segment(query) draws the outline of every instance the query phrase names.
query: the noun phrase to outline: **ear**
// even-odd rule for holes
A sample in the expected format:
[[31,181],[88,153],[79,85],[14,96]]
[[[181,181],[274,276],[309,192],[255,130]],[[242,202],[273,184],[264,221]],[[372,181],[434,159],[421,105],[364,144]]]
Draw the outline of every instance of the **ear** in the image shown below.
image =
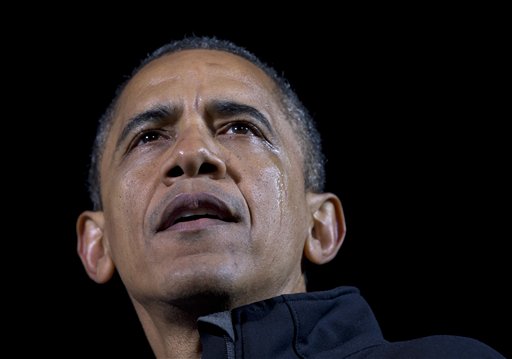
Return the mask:
[[95,212],[91,211],[85,211],[79,217],[77,221],[76,227],[78,243],[77,248],[78,253],[89,277],[98,283],[105,283],[113,276],[115,267],[111,257],[109,251],[103,232],[104,224],[104,219],[103,212],[99,211]]
[[313,218],[312,226],[304,247],[304,256],[311,262],[315,264],[323,264],[332,260],[336,255],[344,239],[346,231],[345,221],[341,202],[337,196],[331,193],[307,193],[307,199]]

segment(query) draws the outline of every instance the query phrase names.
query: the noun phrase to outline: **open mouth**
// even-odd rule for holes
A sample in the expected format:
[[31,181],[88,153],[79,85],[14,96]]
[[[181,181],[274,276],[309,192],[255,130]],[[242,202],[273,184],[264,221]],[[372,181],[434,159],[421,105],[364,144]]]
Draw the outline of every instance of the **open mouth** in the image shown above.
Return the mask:
[[232,212],[227,204],[221,200],[207,193],[189,194],[179,194],[173,201],[171,201],[164,211],[157,231],[164,231],[180,223],[196,221],[207,219],[228,222],[237,222],[238,220]]
[[182,222],[187,222],[201,219],[202,218],[208,218],[222,220],[221,218],[215,215],[204,214],[200,215],[199,214],[197,215],[191,215],[180,217],[174,221],[175,222],[170,225],[173,225]]

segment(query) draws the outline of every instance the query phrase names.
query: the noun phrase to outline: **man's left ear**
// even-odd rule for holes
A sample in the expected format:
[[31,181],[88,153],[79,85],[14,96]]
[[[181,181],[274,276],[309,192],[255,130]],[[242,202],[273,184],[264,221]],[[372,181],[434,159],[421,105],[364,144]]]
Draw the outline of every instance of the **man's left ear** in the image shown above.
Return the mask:
[[346,231],[346,226],[342,207],[340,199],[334,193],[307,193],[307,199],[313,218],[312,224],[304,249],[304,256],[311,262],[315,264],[323,264],[332,260],[336,255],[343,241]]

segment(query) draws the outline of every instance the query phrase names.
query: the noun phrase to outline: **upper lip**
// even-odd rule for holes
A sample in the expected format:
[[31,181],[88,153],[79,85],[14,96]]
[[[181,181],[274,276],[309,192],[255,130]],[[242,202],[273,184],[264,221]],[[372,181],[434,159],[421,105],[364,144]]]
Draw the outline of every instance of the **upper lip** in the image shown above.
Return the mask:
[[177,222],[184,218],[192,216],[207,216],[211,218],[216,218],[222,221],[231,222],[237,222],[238,218],[227,203],[210,193],[200,192],[202,193],[180,193],[171,200],[164,209],[161,216],[157,230],[157,232],[166,230]]

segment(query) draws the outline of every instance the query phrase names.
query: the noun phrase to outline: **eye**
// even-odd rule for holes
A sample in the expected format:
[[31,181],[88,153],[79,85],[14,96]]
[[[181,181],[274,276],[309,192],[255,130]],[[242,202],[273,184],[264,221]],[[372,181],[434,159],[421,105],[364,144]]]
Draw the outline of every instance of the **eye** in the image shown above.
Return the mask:
[[241,122],[234,122],[236,123],[232,123],[226,127],[225,133],[227,134],[244,135],[250,135],[261,136],[259,130],[252,125],[247,123]]
[[163,139],[167,138],[165,135],[160,132],[152,130],[148,131],[146,131],[142,133],[135,138],[133,142],[132,148],[135,147],[143,145]]
[[154,141],[160,138],[161,136],[159,133],[155,132],[146,132],[139,138],[138,143],[144,144],[150,142]]

